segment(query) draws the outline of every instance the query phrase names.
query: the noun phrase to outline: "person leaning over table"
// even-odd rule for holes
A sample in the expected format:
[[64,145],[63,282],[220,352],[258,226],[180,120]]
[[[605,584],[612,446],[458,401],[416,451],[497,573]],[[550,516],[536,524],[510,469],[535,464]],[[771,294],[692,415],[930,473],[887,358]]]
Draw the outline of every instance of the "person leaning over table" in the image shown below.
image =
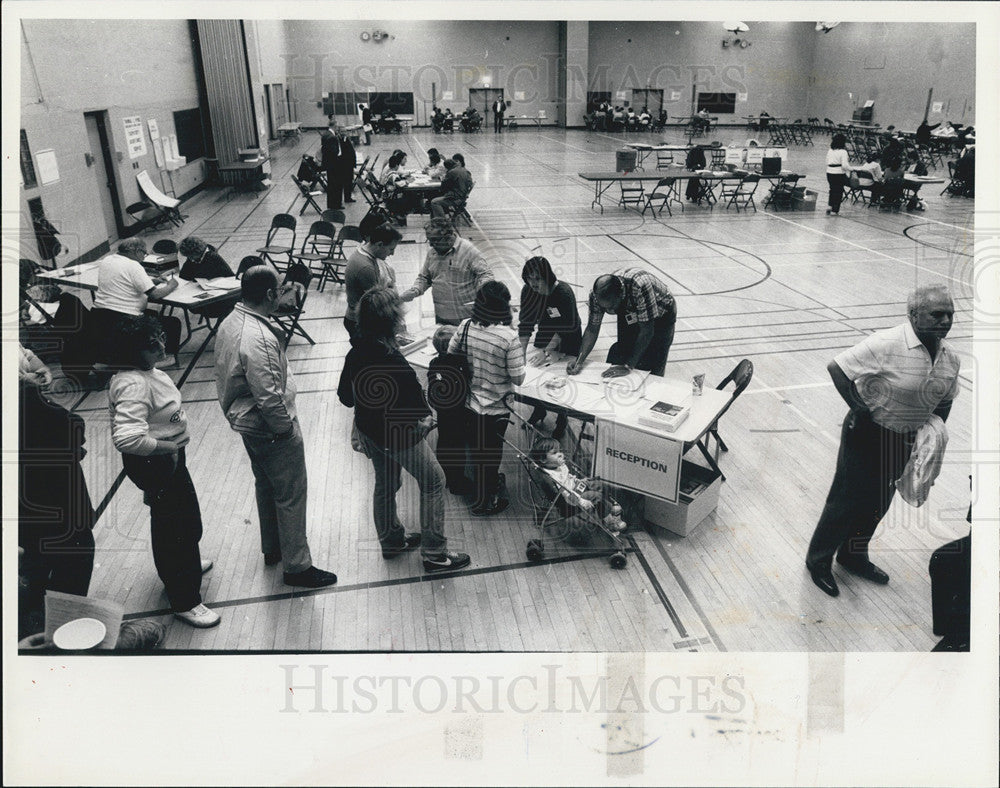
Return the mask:
[[[234,272],[213,246],[195,236],[188,236],[178,244],[178,253],[185,257],[185,262],[179,273],[179,277],[186,280],[223,278],[234,276]],[[230,299],[203,307],[192,308],[190,313],[213,318],[226,316],[234,307],[239,295],[235,295]]]
[[609,350],[607,360],[613,367],[602,374],[606,377],[620,376],[634,369],[650,371],[654,375],[663,376],[670,347],[673,340],[677,314],[676,303],[666,284],[650,273],[637,268],[625,268],[608,275],[598,276],[589,298],[589,316],[578,357],[567,364],[567,374],[574,375],[581,371],[598,338],[605,313],[617,315],[618,339]]
[[[117,254],[108,255],[100,261],[98,272],[98,288],[94,296],[94,306],[89,315],[92,342],[91,346],[97,362],[105,362],[114,358],[116,353],[114,342],[120,323],[137,318],[145,312],[149,298],[162,298],[177,289],[179,283],[176,278],[150,277],[141,264],[147,253],[145,241],[135,238],[120,242]],[[181,321],[175,317],[159,316],[166,338],[166,357],[160,362],[161,366],[175,365],[181,331]]]
[[443,218],[434,218],[424,228],[430,248],[424,263],[413,284],[401,294],[401,300],[405,303],[416,298],[431,287],[437,323],[456,325],[472,315],[472,308],[477,291],[485,282],[493,280],[494,276],[481,253],[469,240],[458,236],[450,221]]
[[[570,356],[576,356],[580,350],[582,335],[581,323],[574,293],[568,284],[558,280],[546,257],[537,256],[526,260],[522,270],[522,278],[525,284],[521,291],[518,333],[521,344],[526,353],[536,324],[538,328],[534,345],[541,350],[535,360],[545,364],[553,353],[557,352]],[[562,437],[566,429],[567,419],[565,412],[559,412],[552,436],[558,439]],[[536,406],[528,422],[537,428],[544,421],[547,411],[543,406]]]
[[917,431],[934,415],[946,421],[959,390],[960,359],[945,339],[953,324],[954,306],[948,289],[941,284],[918,287],[907,300],[908,322],[876,332],[832,359],[827,368],[836,389],[850,409],[843,422],[835,474],[824,507],[809,544],[805,564],[815,585],[834,598],[840,593],[832,572],[833,558],[848,571],[880,585],[889,583],[889,575],[869,560],[869,544],[896,492],[895,481],[900,477],[911,454]]
[[427,152],[429,164],[423,168],[423,173],[435,180],[442,180],[447,171],[445,167],[443,158],[436,148],[429,148]]

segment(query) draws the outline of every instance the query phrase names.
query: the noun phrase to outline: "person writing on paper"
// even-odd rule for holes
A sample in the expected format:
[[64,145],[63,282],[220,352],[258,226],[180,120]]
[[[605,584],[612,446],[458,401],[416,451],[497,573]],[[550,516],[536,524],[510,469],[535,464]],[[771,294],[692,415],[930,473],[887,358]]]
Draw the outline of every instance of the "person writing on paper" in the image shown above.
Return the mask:
[[646,370],[657,376],[663,376],[668,354],[674,336],[677,312],[675,300],[665,283],[649,272],[636,268],[625,268],[612,274],[599,276],[595,282],[588,301],[589,312],[588,323],[584,332],[578,357],[567,364],[567,374],[574,375],[581,371],[598,338],[605,313],[617,315],[618,339],[609,350],[606,362],[615,365],[604,373],[604,377],[615,377],[627,374],[633,369]]
[[430,148],[427,152],[429,162],[427,166],[423,168],[423,173],[435,180],[442,180],[447,171],[445,167],[443,158],[436,148]]
[[[149,299],[161,298],[175,291],[179,284],[176,278],[150,277],[141,264],[147,253],[145,241],[137,238],[131,238],[119,243],[118,252],[102,259],[98,271],[98,288],[94,296],[94,306],[89,315],[96,361],[105,362],[115,357],[114,339],[120,324],[136,318],[144,313]],[[162,316],[160,320],[166,336],[166,357],[158,363],[162,366],[176,365],[176,354],[179,348],[181,325],[178,318]]]
[[450,221],[444,218],[434,218],[424,228],[430,248],[424,263],[412,286],[401,294],[401,301],[407,302],[416,298],[431,287],[437,323],[456,325],[472,315],[476,292],[485,282],[493,280],[493,275],[481,253],[469,240],[459,237]]
[[[178,253],[185,257],[185,262],[179,273],[179,278],[191,281],[198,279],[215,279],[235,276],[233,271],[215,248],[196,236],[188,236],[178,244]],[[239,297],[236,293],[229,299],[204,307],[191,308],[191,313],[213,318],[223,317],[229,314],[235,306]]]
[[[558,280],[546,257],[536,256],[527,260],[522,270],[522,278],[525,283],[521,293],[518,333],[521,344],[527,354],[531,336],[537,326],[534,346],[539,349],[529,360],[535,364],[547,364],[555,352],[570,356],[578,355],[582,337],[582,328],[575,296],[568,284]],[[536,406],[528,421],[533,426],[539,427],[546,417],[547,409],[541,406]],[[552,436],[560,439],[566,430],[567,420],[564,412],[560,412]]]

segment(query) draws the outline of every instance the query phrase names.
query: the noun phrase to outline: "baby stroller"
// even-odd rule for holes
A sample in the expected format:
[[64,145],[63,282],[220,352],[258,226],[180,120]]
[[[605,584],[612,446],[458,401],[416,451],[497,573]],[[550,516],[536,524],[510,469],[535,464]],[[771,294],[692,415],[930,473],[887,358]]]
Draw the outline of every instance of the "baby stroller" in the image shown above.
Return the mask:
[[[588,542],[591,534],[600,531],[610,539],[611,546],[599,553],[608,556],[610,565],[616,569],[623,569],[627,564],[626,549],[621,532],[628,526],[622,519],[622,506],[605,492],[602,500],[590,509],[570,503],[563,494],[567,489],[545,471],[538,462],[509,440],[503,438],[504,442],[513,450],[524,469],[529,482],[528,491],[539,536],[528,541],[525,554],[528,561],[536,562],[544,560],[546,541],[560,541],[578,545]],[[512,408],[508,398],[505,403],[516,421],[520,421],[533,441],[537,437],[546,437]],[[574,467],[570,464],[571,472],[582,477]]]

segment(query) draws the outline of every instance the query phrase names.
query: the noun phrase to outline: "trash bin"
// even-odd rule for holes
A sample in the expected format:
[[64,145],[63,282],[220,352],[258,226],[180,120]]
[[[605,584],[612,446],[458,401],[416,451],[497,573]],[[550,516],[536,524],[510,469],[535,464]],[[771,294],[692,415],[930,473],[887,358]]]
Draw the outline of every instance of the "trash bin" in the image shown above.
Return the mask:
[[616,152],[616,172],[632,172],[636,167],[637,151],[629,149],[627,150],[620,150]]

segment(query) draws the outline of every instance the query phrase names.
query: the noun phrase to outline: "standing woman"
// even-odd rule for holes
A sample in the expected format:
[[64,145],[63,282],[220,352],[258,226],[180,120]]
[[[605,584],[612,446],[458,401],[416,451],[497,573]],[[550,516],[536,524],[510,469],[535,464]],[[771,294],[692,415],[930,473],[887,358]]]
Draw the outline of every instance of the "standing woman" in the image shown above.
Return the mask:
[[221,618],[201,602],[200,587],[202,574],[212,568],[212,562],[200,559],[199,543],[202,533],[202,521],[196,492],[186,466],[185,447],[190,438],[180,393],[169,376],[154,366],[165,354],[163,328],[155,317],[144,315],[120,325],[117,345],[120,353],[116,373],[109,383],[109,404],[114,445],[121,452],[125,473],[144,493],[144,501],[150,509],[153,560],[175,616],[194,627],[205,628],[217,625]]
[[837,133],[833,136],[826,160],[826,172],[829,188],[828,208],[826,214],[839,214],[840,207],[842,202],[850,168],[849,158],[846,149],[846,136],[842,133]]
[[[470,564],[469,555],[447,551],[444,530],[444,474],[425,438],[435,424],[416,374],[399,351],[397,336],[403,328],[403,306],[396,290],[375,287],[367,291],[358,302],[358,333],[346,358],[338,389],[338,397],[345,406],[354,408],[358,443],[374,466],[373,516],[383,558],[391,559],[420,546],[425,571],[432,572],[459,569]],[[400,487],[401,469],[405,469],[417,482],[420,492],[420,533],[406,533],[397,513],[396,495]]]
[[460,324],[449,345],[449,353],[465,354],[471,362],[473,374],[466,406],[475,481],[475,500],[470,512],[475,516],[488,516],[501,512],[509,506],[509,501],[504,494],[499,469],[502,460],[503,438],[509,423],[509,413],[503,398],[524,380],[524,351],[513,328],[509,289],[502,282],[488,280],[477,291],[471,318]]
[[[538,329],[533,346],[540,349],[541,363],[548,361],[552,353],[557,352],[574,357],[578,355],[582,336],[581,323],[574,294],[569,285],[558,280],[546,258],[537,256],[527,260],[523,267],[522,278],[525,283],[521,293],[518,333],[522,348],[526,352],[536,324]],[[566,413],[559,413],[552,437],[559,439],[564,435],[567,422]],[[528,422],[537,427],[543,422],[547,412],[543,406],[536,406]]]

